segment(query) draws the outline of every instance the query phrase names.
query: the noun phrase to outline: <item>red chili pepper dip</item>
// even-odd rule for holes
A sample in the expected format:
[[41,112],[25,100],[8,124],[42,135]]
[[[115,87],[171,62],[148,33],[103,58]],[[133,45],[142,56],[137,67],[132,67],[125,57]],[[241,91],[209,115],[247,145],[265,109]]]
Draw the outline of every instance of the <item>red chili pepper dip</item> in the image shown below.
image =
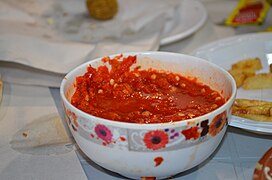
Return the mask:
[[124,57],[122,55],[112,58],[106,57],[102,58],[103,63],[107,63],[111,66],[110,70],[105,64],[94,69],[90,64],[87,68],[87,72],[82,76],[77,76],[75,85],[76,90],[72,97],[71,101],[72,105],[85,112],[98,117],[116,121],[134,123],[161,123],[172,122],[189,119],[203,115],[212,111],[223,105],[225,101],[219,93],[213,90],[208,86],[202,83],[198,82],[196,78],[192,79],[178,74],[166,71],[151,69],[141,70],[140,66],[133,68],[130,67],[136,63],[137,56],[132,56]]

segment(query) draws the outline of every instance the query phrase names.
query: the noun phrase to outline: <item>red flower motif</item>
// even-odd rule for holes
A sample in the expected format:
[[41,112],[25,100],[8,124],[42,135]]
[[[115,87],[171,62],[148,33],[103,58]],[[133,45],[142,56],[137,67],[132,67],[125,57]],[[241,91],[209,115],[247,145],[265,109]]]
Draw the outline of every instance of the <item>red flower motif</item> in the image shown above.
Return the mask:
[[73,121],[75,126],[78,127],[77,117],[76,117],[75,113],[72,113],[72,115]]
[[63,103],[64,110],[67,118],[66,119],[69,126],[71,123],[70,117],[69,116],[70,112],[69,111],[65,106]]
[[199,129],[198,126],[193,126],[195,127],[191,127],[188,129],[182,130],[181,133],[185,136],[186,140],[188,140],[192,138],[195,140],[200,137],[200,134],[198,130]]
[[157,150],[165,147],[168,142],[168,134],[163,131],[159,130],[154,130],[156,131],[150,131],[146,133],[143,140],[147,148],[154,150]]
[[213,120],[209,126],[210,126],[209,129],[209,134],[212,136],[214,136],[218,134],[222,129],[226,123],[227,119],[227,115],[226,111],[216,116]]
[[107,142],[111,141],[112,137],[113,136],[111,131],[106,126],[99,124],[97,126],[96,124],[95,131],[96,135],[103,140]]
[[71,124],[71,122],[74,122],[72,123],[76,126],[72,128],[76,131],[77,131],[78,126],[77,117],[74,112],[72,112],[68,109],[65,111],[67,112],[68,120],[68,124]]

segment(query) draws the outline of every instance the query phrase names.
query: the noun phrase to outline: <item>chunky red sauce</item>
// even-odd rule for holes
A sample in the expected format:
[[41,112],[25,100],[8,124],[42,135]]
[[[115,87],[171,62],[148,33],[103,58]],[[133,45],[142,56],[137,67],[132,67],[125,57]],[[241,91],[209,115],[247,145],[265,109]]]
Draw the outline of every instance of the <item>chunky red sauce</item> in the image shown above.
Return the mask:
[[87,72],[82,76],[76,77],[76,91],[73,96],[71,102],[74,106],[87,113],[107,119],[124,122],[139,123],[158,123],[179,121],[196,117],[208,113],[224,104],[225,100],[221,97],[219,93],[213,90],[208,86],[191,79],[184,77],[179,74],[151,69],[145,70],[141,70],[139,66],[133,69],[130,67],[136,63],[136,56],[131,56],[125,57],[119,56],[111,59],[107,57],[102,59],[105,63],[108,62],[111,66],[110,70],[105,66],[100,66],[96,69],[91,66],[87,67]]

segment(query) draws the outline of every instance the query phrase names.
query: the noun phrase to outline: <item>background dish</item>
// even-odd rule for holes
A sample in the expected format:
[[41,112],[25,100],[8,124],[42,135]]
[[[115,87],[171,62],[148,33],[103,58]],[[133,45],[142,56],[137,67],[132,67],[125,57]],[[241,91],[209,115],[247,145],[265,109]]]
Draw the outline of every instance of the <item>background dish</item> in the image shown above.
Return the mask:
[[[222,67],[227,70],[231,68],[231,65],[239,60],[250,58],[258,57],[262,60],[262,64],[263,68],[260,72],[269,72],[269,66],[272,62],[272,33],[251,33],[253,34],[240,35],[216,41],[199,48],[191,53],[194,55],[206,59]],[[246,130],[253,131],[257,133],[268,134],[272,134],[272,122],[258,122],[235,116],[232,116],[230,120],[230,126],[241,128]],[[258,99],[263,100],[272,101],[272,89],[254,90],[244,90],[240,87],[237,92],[237,98]]]
[[174,18],[176,19],[167,23],[166,23],[162,38],[160,42],[160,45],[166,45],[182,39],[191,35],[201,28],[204,23],[206,22],[207,18],[207,12],[204,6],[201,2],[193,0],[185,0],[183,3],[182,9],[181,10],[180,17]]

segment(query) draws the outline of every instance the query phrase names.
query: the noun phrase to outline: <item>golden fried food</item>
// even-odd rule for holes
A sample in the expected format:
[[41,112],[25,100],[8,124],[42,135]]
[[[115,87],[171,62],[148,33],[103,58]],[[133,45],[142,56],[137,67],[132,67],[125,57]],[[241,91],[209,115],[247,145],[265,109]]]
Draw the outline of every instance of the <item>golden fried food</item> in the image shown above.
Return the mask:
[[261,100],[257,100],[241,99],[236,99],[235,101],[235,105],[241,107],[246,107],[255,106],[270,105],[272,106],[272,102]]
[[230,70],[229,72],[232,76],[234,79],[236,83],[237,88],[243,85],[244,80],[246,79],[246,75],[241,72],[239,72],[235,70]]
[[269,68],[270,66],[270,73],[272,73],[272,64],[270,64]]
[[270,116],[261,115],[255,114],[238,114],[240,113],[236,114],[234,112],[233,116],[234,115],[245,118],[252,120],[263,122],[272,122],[272,117]]
[[238,87],[242,86],[243,83],[246,78],[250,76],[254,76],[255,74],[255,70],[253,69],[232,69],[228,71],[233,77],[236,83],[237,88]]
[[241,99],[236,99],[232,109],[232,114],[237,116],[253,120],[260,121],[271,121],[272,123],[272,102],[265,101],[261,100],[257,100]]
[[237,88],[238,88],[242,86],[245,90],[260,89],[272,89],[272,65],[270,65],[270,73],[266,73],[256,74],[256,71],[262,69],[261,59],[257,58],[252,58],[254,59],[247,59],[241,60],[236,63],[232,65],[232,67],[229,71],[229,72],[233,77],[236,83]]
[[250,69],[254,71],[262,69],[262,67],[261,60],[259,58],[256,58],[252,59],[248,59],[242,60],[232,65],[232,69],[242,69],[240,70],[246,69]]
[[246,77],[253,76],[256,74],[254,69],[233,69],[229,70],[230,74],[236,75],[237,74],[244,74]]
[[260,69],[262,68],[261,61],[259,58],[256,58],[252,59],[247,59],[241,60],[236,63],[232,65],[232,67],[229,71],[229,72],[233,77],[236,83],[237,88],[241,87],[243,84],[244,80],[248,77],[253,76],[255,75],[255,71]]
[[257,74],[254,76],[247,77],[243,82],[243,88],[247,90],[256,89],[271,89],[272,87],[272,73],[260,73],[262,74]]
[[272,106],[270,105],[263,105],[261,106],[252,106],[244,108],[239,107],[235,106],[233,108],[233,112],[235,113],[242,114],[240,113],[245,114],[255,114],[264,115],[271,116],[271,115]]

